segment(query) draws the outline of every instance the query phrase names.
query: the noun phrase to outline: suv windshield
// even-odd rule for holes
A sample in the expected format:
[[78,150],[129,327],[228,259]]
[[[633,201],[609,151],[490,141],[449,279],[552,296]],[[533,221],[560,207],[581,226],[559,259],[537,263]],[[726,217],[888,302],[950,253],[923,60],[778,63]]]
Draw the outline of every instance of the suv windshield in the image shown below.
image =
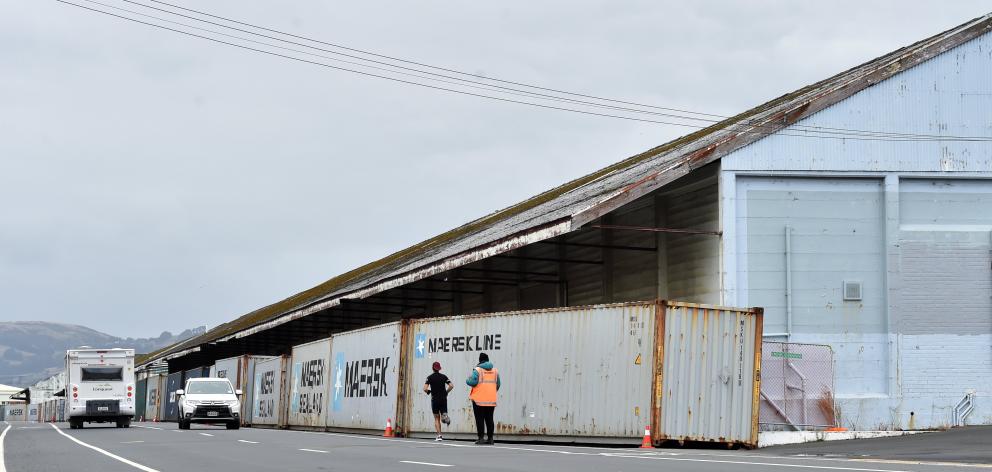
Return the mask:
[[233,394],[233,393],[230,383],[226,381],[203,381],[199,382],[190,382],[186,391],[187,394]]

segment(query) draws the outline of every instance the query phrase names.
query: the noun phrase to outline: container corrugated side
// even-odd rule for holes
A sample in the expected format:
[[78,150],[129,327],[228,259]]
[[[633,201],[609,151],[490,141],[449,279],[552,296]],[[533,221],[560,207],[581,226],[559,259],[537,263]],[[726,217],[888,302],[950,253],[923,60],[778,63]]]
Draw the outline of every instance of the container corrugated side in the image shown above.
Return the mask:
[[235,388],[240,388],[239,381],[240,368],[244,358],[243,355],[216,361],[211,376],[221,378],[227,378]]
[[252,389],[252,410],[251,417],[252,424],[267,425],[279,425],[280,407],[282,400],[283,371],[285,362],[281,357],[264,360],[258,360],[254,365],[254,379]]
[[10,422],[15,421],[27,421],[27,407],[23,404],[12,404],[8,403],[6,406],[6,421]]
[[292,356],[290,398],[288,425],[318,428],[322,428],[326,425],[327,407],[329,392],[329,371],[331,343],[329,338],[293,347]]
[[147,384],[147,378],[139,380],[136,383],[134,400],[135,404],[135,410],[134,418],[137,420],[144,418],[146,406]]
[[757,402],[760,385],[760,350],[763,315],[761,309],[746,310],[695,304],[668,302],[664,307],[663,325],[658,326],[662,343],[656,347],[664,353],[658,357],[660,374],[656,400],[658,419],[654,434],[656,440],[702,441],[740,444],[753,447],[757,446]]
[[145,421],[158,421],[163,419],[161,408],[161,401],[164,378],[164,376],[156,374],[152,374],[147,377],[145,416]]
[[497,434],[503,437],[535,435],[598,438],[639,438],[651,420],[654,322],[658,304],[651,302],[615,304],[418,320],[410,323],[407,339],[407,381],[403,429],[409,433],[433,433],[433,419],[429,397],[421,390],[435,360],[456,387],[448,397],[448,408],[452,423],[444,432],[475,434],[475,424],[466,379],[477,364],[480,351],[486,352],[499,372],[502,385],[496,410]]
[[397,403],[397,389],[399,377],[401,344],[401,323],[395,322],[371,328],[362,329],[334,335],[331,340],[331,360],[332,364],[330,398],[326,426],[333,428],[341,428],[371,430],[383,429],[387,419],[395,419]]
[[162,402],[162,417],[167,421],[176,421],[178,417],[178,406],[175,392],[181,388],[183,372],[176,372],[168,375],[166,379],[165,396],[165,401]]

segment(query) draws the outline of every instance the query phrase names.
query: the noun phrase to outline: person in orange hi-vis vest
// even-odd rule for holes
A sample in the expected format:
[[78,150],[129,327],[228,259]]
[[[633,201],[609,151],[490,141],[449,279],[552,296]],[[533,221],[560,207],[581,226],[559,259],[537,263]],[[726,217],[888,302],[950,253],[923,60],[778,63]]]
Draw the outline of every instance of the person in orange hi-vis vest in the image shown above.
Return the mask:
[[473,370],[466,382],[471,388],[470,397],[476,422],[478,439],[475,444],[480,445],[494,445],[494,412],[497,402],[498,391],[501,385],[498,371],[489,360],[487,353],[479,353],[479,363]]

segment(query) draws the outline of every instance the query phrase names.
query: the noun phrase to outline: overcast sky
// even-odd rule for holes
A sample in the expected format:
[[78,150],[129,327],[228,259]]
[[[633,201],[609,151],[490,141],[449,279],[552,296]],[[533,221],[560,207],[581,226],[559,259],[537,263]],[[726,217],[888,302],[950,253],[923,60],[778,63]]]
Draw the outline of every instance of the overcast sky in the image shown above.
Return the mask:
[[[212,327],[321,282],[333,276],[685,133],[683,128],[576,115],[422,89],[244,51],[82,10],[51,0],[0,0],[0,320],[42,320],[81,324],[118,336],[146,337],[205,324]],[[456,69],[567,90],[720,114],[735,113],[991,11],[988,1],[931,2],[664,1],[337,2],[325,1],[173,0],[179,4],[310,37]],[[118,0],[100,0],[116,6],[136,8]]]

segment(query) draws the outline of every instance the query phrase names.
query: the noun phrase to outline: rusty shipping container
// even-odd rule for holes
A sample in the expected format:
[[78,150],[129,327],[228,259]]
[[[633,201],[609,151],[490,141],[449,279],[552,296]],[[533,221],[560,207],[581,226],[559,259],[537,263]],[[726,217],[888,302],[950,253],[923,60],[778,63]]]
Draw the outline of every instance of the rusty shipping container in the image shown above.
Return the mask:
[[655,348],[656,368],[654,400],[655,418],[653,433],[655,441],[702,441],[757,446],[763,311],[759,308],[748,310],[696,304],[665,302],[661,305],[664,315],[659,322]]
[[438,361],[455,387],[448,397],[448,409],[452,424],[443,430],[447,433],[474,435],[475,425],[466,379],[478,362],[479,352],[486,352],[500,373],[501,387],[495,415],[498,437],[558,436],[575,438],[624,439],[640,437],[651,420],[651,405],[654,325],[657,306],[654,302],[616,304],[416,320],[410,324],[407,339],[407,385],[402,428],[408,434],[432,434],[434,425],[429,397],[421,389],[434,361]]
[[[501,385],[496,413],[497,435],[504,438],[553,437],[599,441],[629,441],[642,439],[645,426],[651,425],[655,442],[678,440],[717,442],[755,446],[757,442],[756,406],[760,363],[761,310],[734,309],[674,302],[637,302],[416,320],[409,323],[405,344],[405,386],[400,425],[404,434],[428,436],[434,432],[429,397],[420,390],[435,360],[456,386],[447,399],[452,424],[443,431],[456,435],[474,435],[475,427],[466,379],[478,361],[479,351],[486,352],[500,373]],[[685,419],[691,406],[693,417]]]
[[162,395],[165,385],[165,376],[157,374],[151,374],[147,376],[145,416],[145,420],[150,421],[160,421],[164,419],[162,413]]
[[276,357],[264,360],[258,360],[254,366],[251,408],[251,421],[253,425],[286,426],[286,422],[283,395],[286,376],[286,366],[289,362],[289,357]]
[[337,334],[331,338],[331,351],[332,371],[329,406],[326,425],[330,428],[342,428],[366,430],[382,430],[388,419],[395,418],[400,367],[401,337],[401,323],[396,322],[388,324]]
[[253,397],[254,391],[253,387],[254,371],[255,364],[260,360],[271,359],[272,356],[243,355],[217,360],[211,370],[211,377],[227,378],[235,389],[242,391],[240,416],[244,425],[251,424]]
[[323,429],[326,424],[328,399],[329,395],[329,372],[331,341],[330,338],[292,347],[292,366],[289,399],[288,425],[293,426]]

